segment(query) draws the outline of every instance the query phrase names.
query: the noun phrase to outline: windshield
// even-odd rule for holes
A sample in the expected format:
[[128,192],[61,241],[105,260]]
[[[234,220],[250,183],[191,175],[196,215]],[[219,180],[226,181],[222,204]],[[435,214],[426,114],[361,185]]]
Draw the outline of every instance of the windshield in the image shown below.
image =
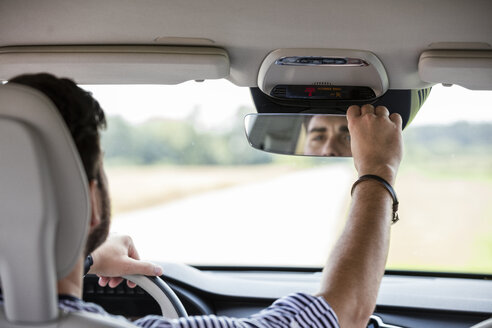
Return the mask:
[[[103,145],[112,201],[112,230],[132,236],[143,258],[158,261],[175,261],[194,265],[322,267],[343,227],[350,200],[350,187],[356,177],[352,159],[330,159],[267,154],[249,147],[244,133],[243,116],[255,112],[248,88],[237,87],[226,81],[206,81],[201,83],[191,82],[173,86],[85,86],[99,100],[107,115],[108,129],[103,135]],[[405,153],[395,187],[400,200],[400,222],[393,226],[387,269],[452,272],[492,273],[492,125],[491,92],[470,91],[459,87],[435,86],[426,102],[410,126],[404,131]]]

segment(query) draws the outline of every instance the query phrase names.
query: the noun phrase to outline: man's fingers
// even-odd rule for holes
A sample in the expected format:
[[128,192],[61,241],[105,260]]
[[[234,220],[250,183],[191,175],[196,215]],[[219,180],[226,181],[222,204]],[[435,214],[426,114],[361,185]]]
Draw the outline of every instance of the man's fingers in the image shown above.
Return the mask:
[[119,277],[113,277],[111,278],[110,279],[108,285],[109,287],[114,288],[118,286],[123,280],[123,278]]
[[402,120],[401,116],[397,113],[394,113],[389,116],[389,119],[399,127],[400,131],[402,128]]
[[389,116],[389,110],[384,106],[377,106],[374,111],[374,113],[378,116]]
[[348,108],[346,113],[347,117],[347,119],[352,119],[361,115],[361,111],[360,107],[356,105],[353,105]]
[[108,283],[110,279],[109,277],[99,277],[99,279],[98,283],[101,287],[105,287]]
[[370,105],[371,104],[366,104],[361,107],[361,115],[370,114],[374,114],[374,106]]
[[137,250],[132,242],[129,246],[128,252],[128,256],[139,261],[140,257]]
[[127,280],[127,286],[130,288],[135,288],[137,285],[133,282],[129,280]]
[[158,276],[162,275],[163,271],[163,269],[159,266],[152,263],[143,261],[130,259],[129,261],[128,270],[127,274],[139,274],[151,276]]

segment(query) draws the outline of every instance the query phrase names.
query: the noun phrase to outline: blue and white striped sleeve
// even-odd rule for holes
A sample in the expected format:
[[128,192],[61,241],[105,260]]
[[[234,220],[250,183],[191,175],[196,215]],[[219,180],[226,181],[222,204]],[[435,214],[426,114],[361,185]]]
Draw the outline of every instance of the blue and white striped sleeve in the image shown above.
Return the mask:
[[324,328],[339,327],[338,320],[333,310],[323,298],[301,293],[296,293],[280,299],[274,302],[271,306],[264,310],[247,318],[234,318],[211,315],[207,316],[196,316],[171,320],[167,320],[159,316],[148,316],[135,321],[134,324],[143,328]]

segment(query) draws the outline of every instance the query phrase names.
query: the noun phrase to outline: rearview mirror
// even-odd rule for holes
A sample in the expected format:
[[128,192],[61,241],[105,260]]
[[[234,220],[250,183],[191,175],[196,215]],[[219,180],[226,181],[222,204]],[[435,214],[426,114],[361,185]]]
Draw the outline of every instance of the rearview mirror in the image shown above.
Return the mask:
[[318,156],[337,157],[351,157],[350,138],[347,120],[345,115],[320,114],[248,114],[245,118],[245,129],[248,140],[251,146],[257,149],[273,153],[291,155]]

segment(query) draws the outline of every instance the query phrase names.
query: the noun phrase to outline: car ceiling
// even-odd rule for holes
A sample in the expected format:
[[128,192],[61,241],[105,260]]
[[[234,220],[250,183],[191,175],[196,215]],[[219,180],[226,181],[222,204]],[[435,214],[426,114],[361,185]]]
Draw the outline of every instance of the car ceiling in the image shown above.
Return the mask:
[[239,86],[256,86],[258,71],[263,59],[272,51],[279,48],[312,48],[357,49],[371,51],[379,57],[386,69],[391,89],[413,89],[430,86],[419,78],[417,69],[420,55],[424,50],[450,48],[490,48],[492,43],[492,0],[430,0],[357,0],[331,1],[287,0],[277,1],[253,0],[243,1],[221,0],[181,1],[157,0],[136,1],[132,0],[86,0],[82,1],[50,0],[37,1],[23,0],[10,1],[0,0],[0,46],[63,45],[192,45],[224,48],[228,52],[231,66],[229,80]]

